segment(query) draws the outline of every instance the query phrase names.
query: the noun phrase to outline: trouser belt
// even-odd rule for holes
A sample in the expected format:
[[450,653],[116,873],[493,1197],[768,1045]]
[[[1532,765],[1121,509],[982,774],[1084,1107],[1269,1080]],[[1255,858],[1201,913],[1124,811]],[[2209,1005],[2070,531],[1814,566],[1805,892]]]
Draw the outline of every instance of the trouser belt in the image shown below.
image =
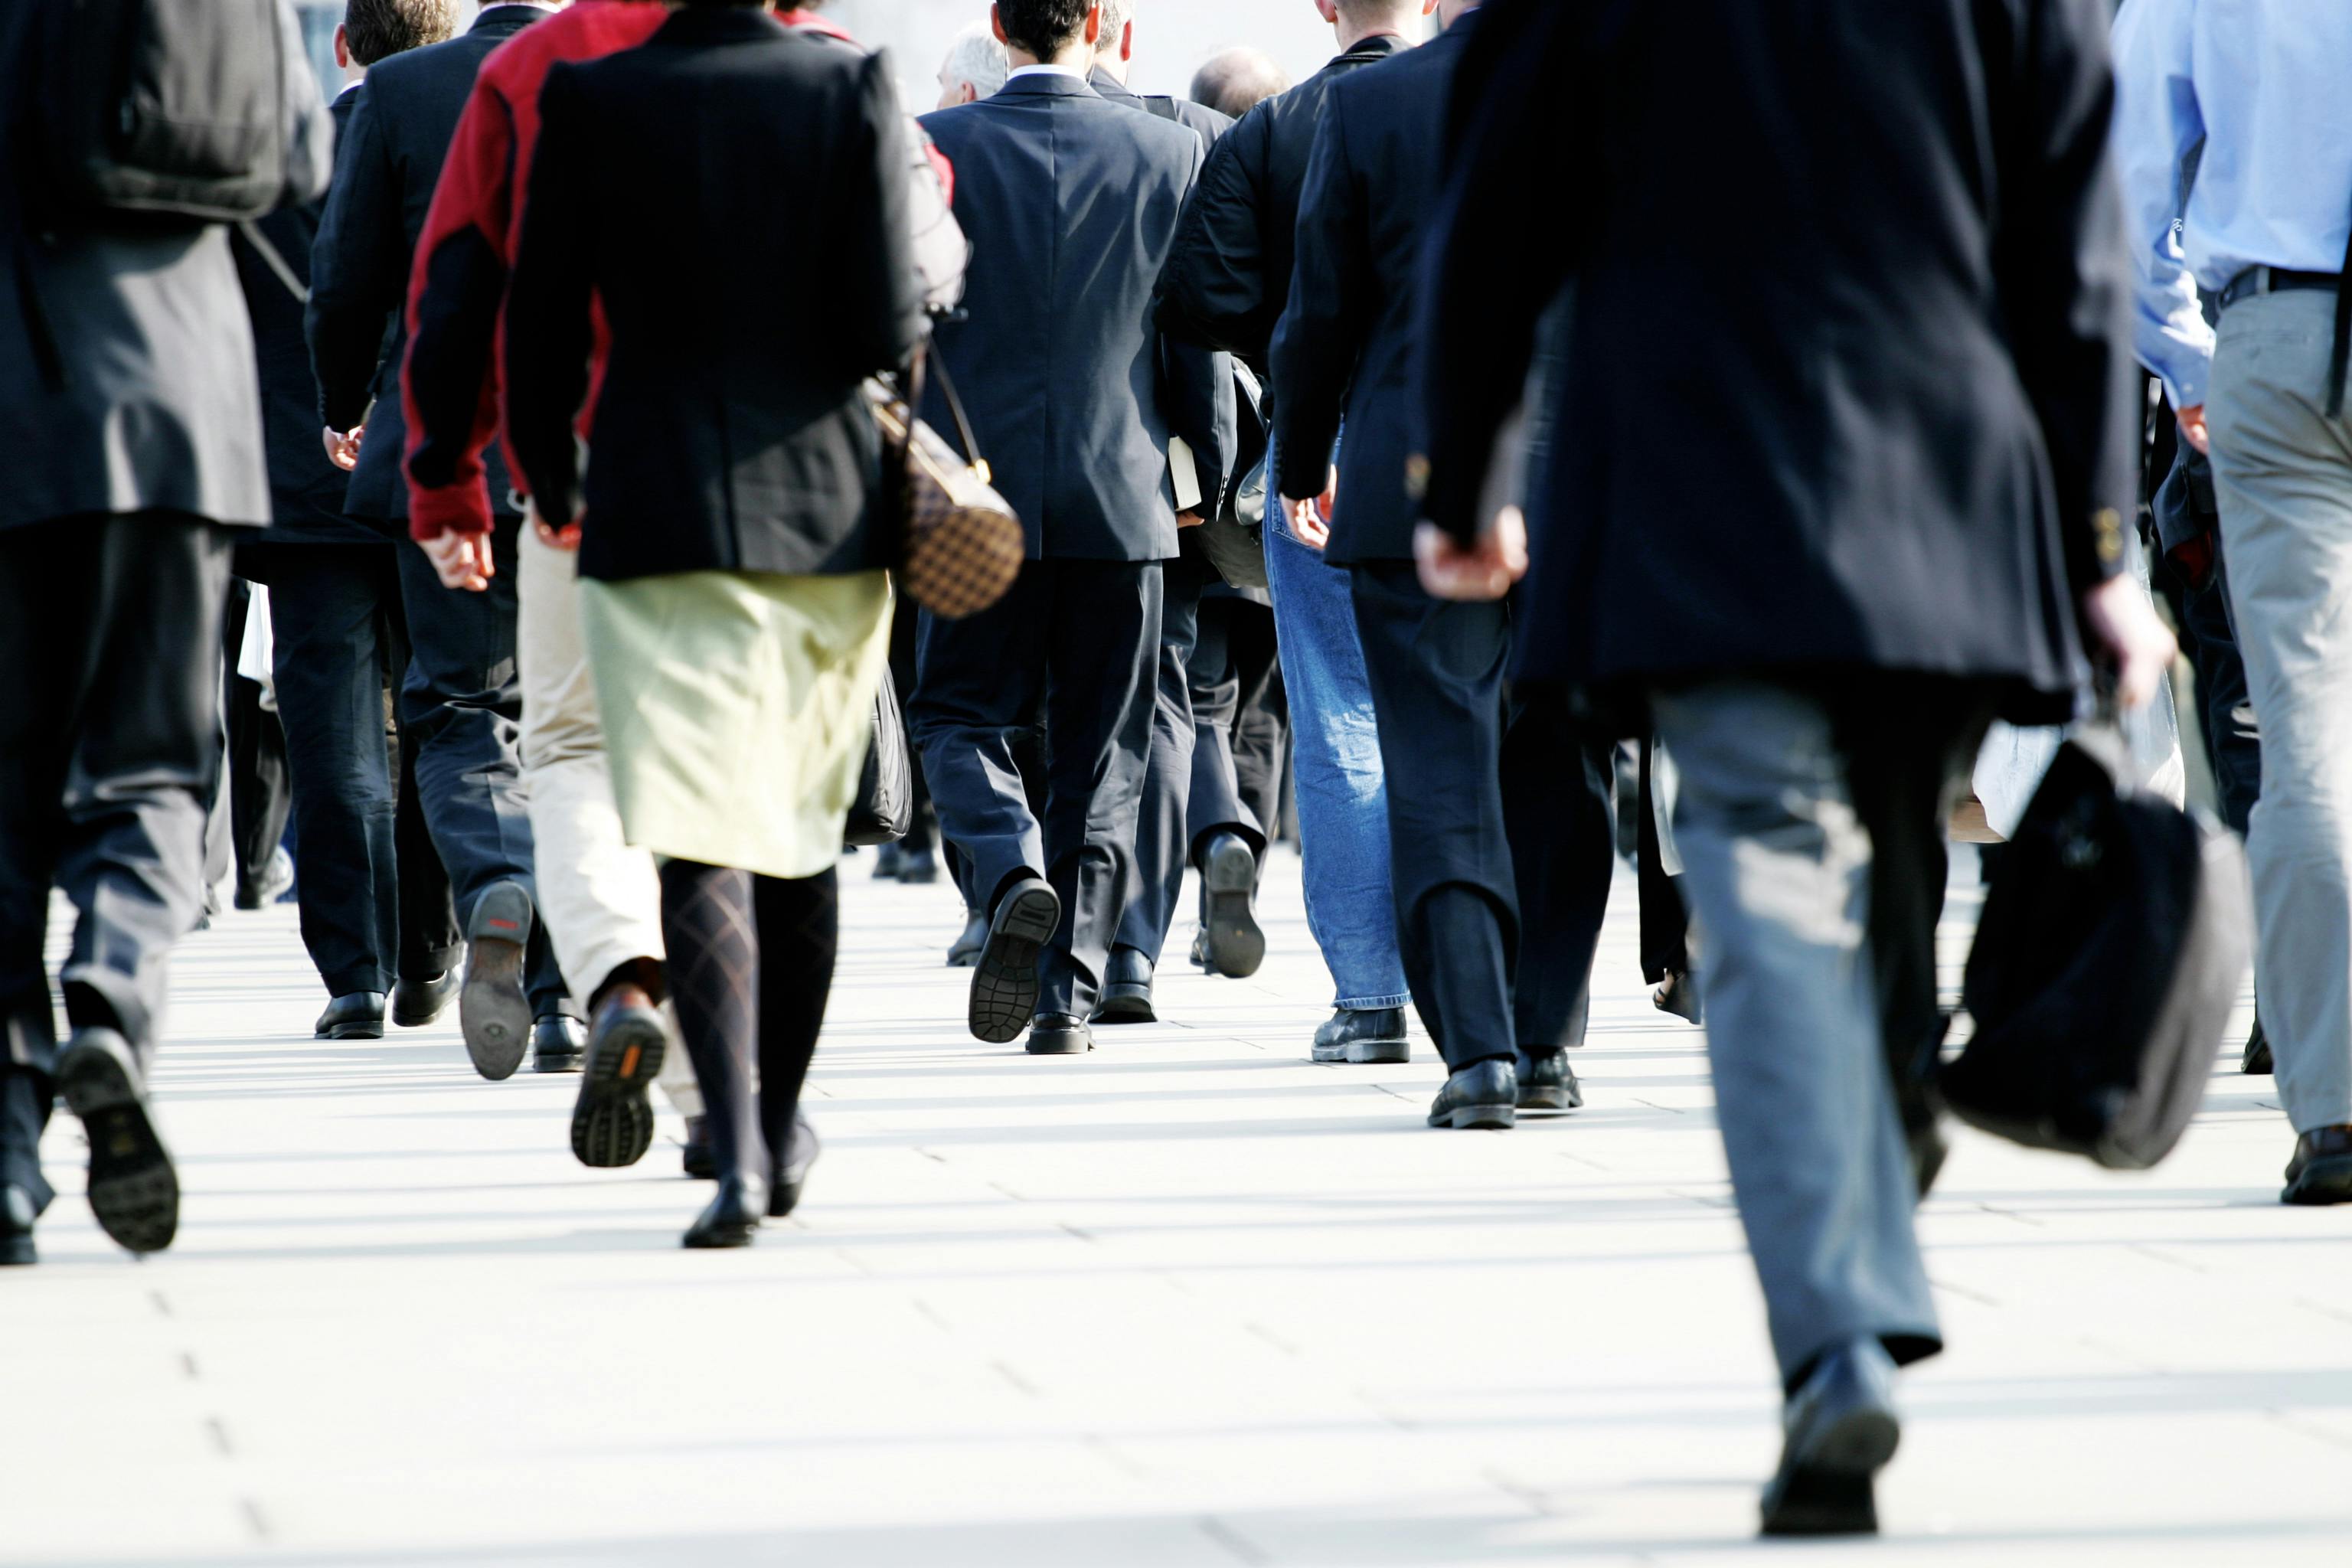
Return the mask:
[[2256,295],[2292,290],[2336,291],[2344,280],[2340,274],[2286,269],[2257,265],[2242,271],[2222,289],[2219,301],[2222,309]]

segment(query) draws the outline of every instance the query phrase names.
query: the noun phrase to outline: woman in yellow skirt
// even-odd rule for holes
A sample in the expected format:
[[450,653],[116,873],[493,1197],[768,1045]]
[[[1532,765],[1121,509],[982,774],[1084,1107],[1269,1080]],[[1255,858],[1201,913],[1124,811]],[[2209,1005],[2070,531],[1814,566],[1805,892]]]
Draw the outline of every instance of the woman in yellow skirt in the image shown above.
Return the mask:
[[[508,304],[503,356],[509,437],[541,522],[580,525],[581,611],[622,821],[630,841],[659,855],[668,989],[706,1102],[719,1190],[684,1239],[688,1247],[747,1246],[763,1217],[790,1213],[816,1145],[797,1105],[826,1005],[838,927],[835,866],[871,730],[873,701],[887,650],[891,600],[877,511],[883,453],[858,389],[866,376],[907,363],[919,337],[922,306],[908,235],[905,132],[881,62],[793,37],[759,7],[698,0],[680,8],[643,47],[551,73]],[[600,385],[593,379],[597,306],[610,332]],[[578,440],[593,389],[594,408],[584,478]]]

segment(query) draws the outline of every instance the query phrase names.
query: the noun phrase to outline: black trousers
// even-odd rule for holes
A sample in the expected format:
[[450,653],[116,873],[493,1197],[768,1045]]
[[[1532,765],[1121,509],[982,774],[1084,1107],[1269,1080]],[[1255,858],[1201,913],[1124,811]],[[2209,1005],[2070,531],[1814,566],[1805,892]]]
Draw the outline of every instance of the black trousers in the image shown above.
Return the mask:
[[[903,850],[918,853],[933,847],[937,841],[937,813],[933,806],[919,751],[910,746],[911,813],[908,829],[901,843]],[[893,618],[889,655],[889,668],[895,690],[903,696],[915,689],[919,616],[904,606]]]
[[1613,873],[1613,766],[1607,744],[1581,731],[1555,701],[1506,699],[1505,674],[1511,646],[1511,611],[1507,604],[1454,604],[1429,596],[1410,563],[1369,563],[1351,569],[1353,603],[1379,722],[1391,827],[1392,879],[1401,952],[1415,1006],[1450,1068],[1582,1044],[1588,1014],[1590,978]]
[[262,707],[263,686],[236,673],[251,601],[251,588],[242,580],[231,581],[223,631],[224,667],[224,716],[228,748],[225,766],[229,818],[231,859],[241,898],[262,887],[285,834],[290,808],[289,765],[281,714]]
[[0,531],[0,668],[11,672],[0,694],[0,1026],[7,1047],[0,1076],[0,1179],[26,1188],[39,1205],[51,1195],[37,1169],[38,1140],[51,1106],[56,1039],[44,967],[50,888],[61,888],[79,912],[70,952],[60,977],[69,1025],[117,1027],[148,1063],[165,1002],[167,953],[201,915],[204,824],[222,752],[217,708],[218,654],[233,531],[179,513],[79,516]]
[[411,660],[396,552],[412,547],[388,543],[286,544],[268,552],[275,639],[274,669],[293,777],[301,936],[330,995],[389,991],[396,979],[426,980],[453,968],[463,948],[448,879],[432,839],[415,772],[417,747],[410,726],[387,719],[386,689],[400,690]]
[[2168,566],[2164,575],[2171,580],[2169,595],[2196,677],[2203,740],[2215,779],[2221,816],[2242,837],[2249,830],[2252,812],[2261,795],[2261,737],[2230,604],[2225,546],[2216,536],[2214,569],[2202,585],[2181,582],[2181,574]]
[[[990,910],[1010,882],[1023,876],[1045,876],[1061,899],[1064,918],[1040,963],[1040,1014],[1087,1015],[1097,1000],[1114,932],[1138,882],[1133,841],[1151,740],[1162,601],[1161,563],[1069,560],[1028,561],[1005,598],[987,611],[957,622],[922,616],[916,692],[908,709],[911,734],[922,752],[943,835],[967,857],[976,907]],[[1046,796],[1043,820],[1032,811],[1014,751],[1040,710],[1045,721]]]
[[[511,879],[535,894],[532,837],[519,754],[520,690],[517,663],[517,541],[520,519],[498,516],[493,534],[494,575],[485,593],[446,589],[422,550],[403,542],[394,551],[412,652],[400,704],[402,721],[415,747],[415,775],[427,826],[449,879],[461,921],[488,888]],[[565,987],[541,921],[534,923],[526,954],[525,990],[539,1017],[565,1010]]]
[[1199,605],[1197,634],[1188,672],[1196,730],[1188,820],[1195,858],[1204,838],[1220,830],[1236,831],[1251,842],[1263,868],[1265,845],[1273,837],[1280,812],[1283,754],[1287,745],[1287,713],[1280,697],[1276,639],[1271,608],[1246,599],[1219,595],[1203,597]]
[[1665,870],[1658,829],[1653,776],[1653,749],[1650,736],[1642,738],[1636,826],[1636,863],[1639,906],[1639,961],[1645,979],[1652,984],[1663,984],[1672,973],[1688,973],[1692,967],[1689,948],[1689,914],[1675,878]]

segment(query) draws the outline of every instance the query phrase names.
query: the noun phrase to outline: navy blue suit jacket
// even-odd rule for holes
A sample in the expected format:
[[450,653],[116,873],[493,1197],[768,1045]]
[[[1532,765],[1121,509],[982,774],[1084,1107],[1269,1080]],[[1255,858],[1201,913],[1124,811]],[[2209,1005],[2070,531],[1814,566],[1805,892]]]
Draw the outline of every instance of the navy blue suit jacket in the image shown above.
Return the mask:
[[[998,489],[1023,518],[1030,558],[1162,561],[1179,553],[1167,449],[1175,409],[1217,406],[1218,386],[1171,385],[1150,300],[1205,153],[1201,137],[1186,127],[1111,104],[1073,77],[1037,75],[1016,78],[993,98],[924,116],[922,122],[956,171],[954,213],[972,246],[962,320],[940,327],[937,348],[965,402]],[[935,388],[925,416],[942,432],[952,428]],[[1225,476],[1204,473],[1204,491]],[[1202,372],[1179,370],[1187,384]]]

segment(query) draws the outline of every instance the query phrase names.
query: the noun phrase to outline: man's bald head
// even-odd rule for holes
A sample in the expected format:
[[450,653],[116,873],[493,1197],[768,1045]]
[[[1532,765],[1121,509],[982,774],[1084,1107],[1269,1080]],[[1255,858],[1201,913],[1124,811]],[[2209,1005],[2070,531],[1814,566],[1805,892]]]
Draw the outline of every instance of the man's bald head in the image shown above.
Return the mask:
[[1292,83],[1277,64],[1262,51],[1239,46],[1213,57],[1195,75],[1189,92],[1192,100],[1237,120],[1260,102],[1288,89]]

